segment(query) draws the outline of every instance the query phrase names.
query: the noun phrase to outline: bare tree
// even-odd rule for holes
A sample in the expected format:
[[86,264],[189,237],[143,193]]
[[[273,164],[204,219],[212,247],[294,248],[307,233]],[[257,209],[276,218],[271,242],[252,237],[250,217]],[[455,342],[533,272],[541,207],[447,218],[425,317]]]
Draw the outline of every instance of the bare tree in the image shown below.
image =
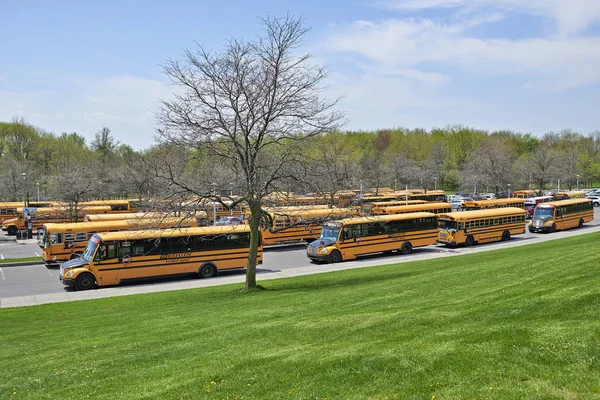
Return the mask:
[[[251,244],[247,266],[246,289],[256,288],[256,262],[261,220],[265,220],[261,206],[262,199],[272,191],[284,180],[302,179],[304,175],[302,141],[317,134],[337,129],[343,115],[332,110],[337,100],[329,102],[320,96],[323,82],[327,75],[324,68],[310,63],[311,55],[297,55],[296,52],[307,32],[302,20],[288,16],[284,18],[263,18],[264,32],[254,41],[230,40],[226,49],[219,53],[211,53],[199,44],[196,51],[186,51],[182,61],[169,61],[164,69],[166,74],[179,89],[173,100],[163,101],[157,117],[162,127],[158,132],[158,139],[162,142],[203,150],[220,160],[219,168],[228,168],[232,174],[239,174],[242,185],[242,200],[247,201],[250,211]],[[174,185],[201,196],[207,192],[197,192],[173,175],[172,180]]]
[[502,138],[487,137],[483,142],[467,163],[464,170],[459,174],[462,187],[471,186],[474,188],[479,184],[479,193],[484,188],[492,188],[495,193],[502,192],[513,179],[512,169],[514,160],[509,148]]

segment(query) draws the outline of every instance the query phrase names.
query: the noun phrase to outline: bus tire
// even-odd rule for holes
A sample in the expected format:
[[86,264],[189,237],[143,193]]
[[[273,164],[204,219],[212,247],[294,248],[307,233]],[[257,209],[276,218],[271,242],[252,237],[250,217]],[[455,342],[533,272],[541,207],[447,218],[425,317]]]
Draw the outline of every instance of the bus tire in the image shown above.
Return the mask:
[[94,276],[90,273],[83,273],[79,275],[78,275],[75,281],[75,287],[79,290],[87,290],[95,288],[96,284]]
[[200,278],[205,278],[216,277],[218,272],[217,267],[213,264],[209,263],[205,264],[200,268],[198,273]]
[[330,263],[337,263],[342,261],[342,257],[341,253],[337,250],[333,250],[329,255],[327,259],[327,262]]
[[505,241],[510,240],[511,236],[509,231],[504,231],[502,234],[502,241]]
[[18,230],[16,226],[9,226],[7,230],[7,234],[10,235],[16,235]]
[[583,223],[584,223],[582,219],[580,219],[578,224],[578,228],[582,228],[583,227]]
[[465,244],[466,246],[470,247],[475,245],[475,242],[473,236],[470,235],[466,237]]
[[409,242],[407,241],[403,243],[400,249],[400,253],[403,255],[406,255],[412,253],[412,244]]
[[550,229],[550,233],[552,233],[556,232],[556,224],[552,224],[551,228]]
[[530,233],[535,233],[535,230],[532,228],[530,227],[528,228]]

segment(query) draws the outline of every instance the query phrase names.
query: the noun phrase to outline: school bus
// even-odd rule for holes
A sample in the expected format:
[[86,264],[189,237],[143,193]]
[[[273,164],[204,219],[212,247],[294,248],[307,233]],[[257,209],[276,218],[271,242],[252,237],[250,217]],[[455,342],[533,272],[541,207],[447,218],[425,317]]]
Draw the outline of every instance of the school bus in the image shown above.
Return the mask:
[[423,212],[418,213],[401,214],[351,218],[328,222],[324,225],[319,239],[310,243],[307,249],[307,257],[313,261],[324,261],[331,263],[354,259],[358,256],[366,254],[397,251],[401,254],[410,254],[414,247],[434,245],[438,237],[437,220],[436,214]]
[[[16,218],[18,209],[24,207],[24,202],[0,202],[0,222],[3,222],[4,220]],[[56,206],[60,204],[57,202],[42,202],[32,201],[28,203],[30,207],[47,207]]]
[[526,199],[520,198],[501,198],[497,199],[482,200],[470,201],[465,201],[460,205],[459,210],[463,211],[467,211],[496,208],[511,207],[525,208],[524,203]]
[[556,200],[561,200],[577,198],[585,198],[585,192],[583,191],[560,191],[562,192],[557,192],[553,194],[553,199]]
[[324,209],[277,211],[270,213],[273,223],[272,232],[263,226],[262,233],[263,246],[273,245],[304,241],[311,241],[319,237],[322,229],[323,223],[329,220],[339,219],[358,215],[357,210],[352,208],[325,208]]
[[[60,281],[65,285],[80,290],[92,289],[97,286],[116,285],[126,280],[189,274],[197,274],[203,278],[217,276],[219,271],[229,269],[246,269],[249,254],[250,238],[250,227],[246,225],[219,226],[173,229],[146,230],[97,233],[90,238],[89,243],[81,257],[62,263],[60,269]],[[262,245],[258,245],[257,264],[262,264]]]
[[111,232],[157,228],[194,227],[198,226],[196,218],[166,218],[154,219],[147,218],[143,219],[123,220],[95,222],[59,223],[49,223],[45,224],[38,230],[37,235],[38,244],[42,250],[42,257],[46,266],[55,266],[63,262],[80,256],[87,246],[89,240],[95,233],[102,232]]
[[363,204],[362,209],[364,213],[377,215],[382,214],[380,211],[382,208],[400,206],[420,204],[425,204],[428,202],[424,200],[396,200],[394,201],[379,201],[371,202]]
[[[80,208],[75,216],[68,207],[57,207],[37,208],[36,211],[28,214],[31,219],[32,225],[32,230],[37,230],[45,224],[50,223],[70,222],[74,218],[79,220],[84,218],[84,215],[88,213],[107,213],[111,211],[110,206],[91,206]],[[2,230],[7,232],[8,235],[15,235],[19,230],[26,229],[26,224],[25,215],[23,212],[23,208],[19,208],[17,212],[17,218],[6,220],[2,223]]]
[[442,190],[433,190],[425,192],[421,191],[414,190],[409,192],[409,200],[424,200],[431,203],[442,202],[446,202],[447,198],[445,192]]
[[449,203],[425,203],[423,204],[419,204],[399,206],[386,207],[374,210],[373,214],[385,215],[400,214],[419,212],[430,212],[436,214],[446,213],[452,211],[451,204]]
[[83,207],[102,206],[107,206],[111,208],[111,213],[127,213],[136,212],[137,208],[131,204],[135,204],[135,200],[121,199],[123,200],[99,200],[85,201],[78,204]]
[[439,215],[439,232],[438,243],[454,246],[461,244],[472,246],[477,243],[479,244],[489,242],[509,240],[512,235],[521,234],[525,233],[526,210],[515,207],[506,207],[502,208],[486,209],[470,211],[453,212]]
[[93,214],[85,215],[84,221],[90,222],[113,221],[122,220],[144,219],[179,218],[185,218],[192,217],[197,220],[196,226],[204,226],[208,225],[208,217],[207,213],[203,211],[189,212],[184,211],[179,213],[173,212],[169,213],[165,212],[145,212],[129,213],[107,214]]
[[522,199],[529,198],[539,196],[542,194],[539,190],[533,190],[529,189],[531,190],[518,190],[513,192],[512,195],[513,198],[524,198]]
[[578,227],[581,228],[584,223],[593,221],[594,213],[592,200],[584,198],[582,199],[572,199],[555,201],[538,204],[535,209],[531,220],[529,224],[529,232],[551,232]]

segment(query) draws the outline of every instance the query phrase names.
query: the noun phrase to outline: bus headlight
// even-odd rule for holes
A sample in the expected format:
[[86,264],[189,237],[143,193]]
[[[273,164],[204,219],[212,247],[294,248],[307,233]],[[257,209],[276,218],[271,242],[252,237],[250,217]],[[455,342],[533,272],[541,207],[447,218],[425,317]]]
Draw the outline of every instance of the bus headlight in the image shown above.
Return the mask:
[[320,253],[325,254],[328,252],[327,249],[328,248],[324,248],[320,250]]
[[68,271],[65,275],[65,276],[70,277],[72,277],[74,275],[74,271],[72,270]]

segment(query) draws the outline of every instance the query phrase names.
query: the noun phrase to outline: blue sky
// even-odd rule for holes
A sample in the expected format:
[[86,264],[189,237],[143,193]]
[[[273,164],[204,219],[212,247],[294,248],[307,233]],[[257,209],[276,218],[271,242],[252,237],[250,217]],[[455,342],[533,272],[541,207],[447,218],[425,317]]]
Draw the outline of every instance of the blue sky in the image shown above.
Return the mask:
[[302,49],[314,55],[314,61],[329,66],[328,98],[343,97],[339,108],[347,113],[349,130],[402,127],[430,129],[456,123],[489,130],[506,129],[537,134],[569,128],[585,134],[600,128],[600,0],[422,0],[308,1],[288,3],[277,1],[229,1],[226,6],[216,1],[54,1],[4,2],[0,20],[0,120],[8,121],[17,116],[55,133],[78,132],[90,140],[104,126],[111,129],[116,139],[137,149],[148,148],[154,141],[154,112],[160,99],[168,98],[173,91],[159,66],[170,58],[177,58],[196,41],[210,49],[221,50],[229,37],[252,39],[260,29],[260,16],[302,15],[311,30]]

